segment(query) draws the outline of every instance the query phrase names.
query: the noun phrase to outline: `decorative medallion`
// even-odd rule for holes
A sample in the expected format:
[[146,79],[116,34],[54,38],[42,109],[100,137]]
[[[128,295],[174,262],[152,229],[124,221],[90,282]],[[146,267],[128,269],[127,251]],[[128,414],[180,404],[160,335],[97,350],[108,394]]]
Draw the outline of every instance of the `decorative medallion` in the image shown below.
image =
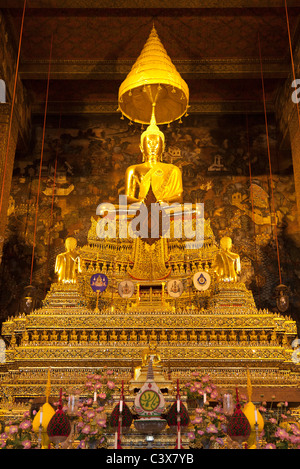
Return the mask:
[[208,273],[204,271],[200,271],[200,272],[195,273],[193,279],[193,283],[196,289],[200,291],[204,291],[208,289],[211,283],[211,277]]
[[176,298],[180,297],[183,292],[184,289],[183,284],[181,280],[169,280],[167,286],[168,293],[171,297]]
[[108,279],[106,275],[104,274],[99,273],[92,275],[90,280],[90,284],[93,291],[98,293],[99,291],[100,293],[103,292],[107,287],[108,283]]

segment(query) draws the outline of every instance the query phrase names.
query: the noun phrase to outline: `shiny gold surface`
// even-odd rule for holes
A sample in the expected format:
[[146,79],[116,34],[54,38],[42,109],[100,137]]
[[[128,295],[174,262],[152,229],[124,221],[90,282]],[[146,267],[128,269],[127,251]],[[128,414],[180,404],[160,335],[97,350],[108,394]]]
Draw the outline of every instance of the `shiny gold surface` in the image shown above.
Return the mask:
[[189,98],[189,90],[186,83],[177,71],[160,40],[154,26],[145,44],[141,53],[126,78],[120,86],[118,100],[119,104],[119,108],[123,115],[136,122],[144,124],[149,124],[151,119],[153,104],[157,104],[155,114],[157,123],[162,124],[169,123],[183,116],[187,110]]

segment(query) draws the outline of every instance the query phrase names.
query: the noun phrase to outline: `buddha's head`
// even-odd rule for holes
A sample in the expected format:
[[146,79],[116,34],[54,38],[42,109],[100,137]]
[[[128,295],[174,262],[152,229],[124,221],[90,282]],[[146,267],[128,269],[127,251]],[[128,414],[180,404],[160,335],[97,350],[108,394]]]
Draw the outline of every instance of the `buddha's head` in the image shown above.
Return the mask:
[[232,245],[232,239],[230,237],[226,236],[223,236],[220,241],[220,245],[221,249],[226,250],[224,251],[229,251],[231,249]]
[[144,132],[142,133],[140,141],[140,149],[143,154],[145,161],[150,162],[155,162],[160,160],[165,148],[165,138],[163,132],[161,132],[156,124],[154,112],[154,106],[150,124]]
[[68,237],[65,242],[65,246],[67,250],[68,251],[72,251],[76,249],[77,245],[77,241],[76,239],[72,237]]

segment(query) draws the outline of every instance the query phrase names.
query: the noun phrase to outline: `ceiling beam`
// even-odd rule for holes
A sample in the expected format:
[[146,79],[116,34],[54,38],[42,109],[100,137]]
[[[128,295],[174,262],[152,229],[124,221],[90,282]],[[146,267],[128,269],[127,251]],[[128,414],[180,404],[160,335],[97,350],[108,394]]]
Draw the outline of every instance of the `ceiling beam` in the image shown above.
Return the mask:
[[[34,9],[122,9],[139,9],[143,10],[150,9],[162,9],[162,4],[161,0],[148,0],[146,9],[144,0],[114,0],[113,2],[110,0],[59,0],[31,0],[27,8]],[[229,8],[269,8],[284,7],[283,0],[224,0],[221,2],[218,0],[164,0],[163,5],[163,9],[195,9],[216,8],[220,9]],[[0,0],[0,8],[18,9],[23,7],[25,0]],[[299,0],[287,0],[288,7],[299,7]]]
[[[258,59],[212,59],[202,60],[173,60],[173,63],[181,75],[186,79],[234,79],[259,78],[261,75],[260,63]],[[78,80],[124,79],[130,71],[134,62],[131,60],[109,60],[105,61],[89,60],[54,60],[51,64],[51,79]],[[31,79],[47,80],[49,64],[47,60],[25,60],[20,65],[19,72],[22,80]],[[288,76],[290,69],[289,63],[284,63],[282,59],[264,59],[263,63],[264,75],[265,78],[285,78]]]

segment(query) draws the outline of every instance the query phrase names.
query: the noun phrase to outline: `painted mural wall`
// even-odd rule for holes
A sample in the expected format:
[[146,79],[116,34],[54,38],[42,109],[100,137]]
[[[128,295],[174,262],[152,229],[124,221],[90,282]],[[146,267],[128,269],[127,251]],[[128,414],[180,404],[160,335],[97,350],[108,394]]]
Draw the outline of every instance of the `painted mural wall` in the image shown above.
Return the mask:
[[[297,227],[295,194],[291,155],[277,149],[276,128],[270,120],[269,129],[272,179],[270,175],[265,124],[263,119],[253,116],[200,116],[192,115],[184,119],[183,124],[174,123],[169,127],[162,128],[166,137],[165,162],[171,162],[182,169],[185,202],[204,202],[205,216],[209,218],[217,241],[225,234],[232,237],[235,251],[241,255],[243,270],[243,281],[253,290],[258,307],[275,308],[273,292],[279,280],[278,271],[280,262],[283,282],[291,288],[291,303],[288,312],[294,319],[300,318],[300,301],[298,296],[300,281],[299,246],[295,237]],[[141,162],[139,143],[141,128],[120,119],[119,114],[88,119],[63,117],[48,119],[41,165],[42,125],[35,125],[31,151],[26,155],[16,155],[9,210],[9,218],[2,268],[5,280],[1,287],[1,300],[2,318],[15,313],[19,300],[30,278],[40,166],[42,175],[38,209],[33,271],[33,282],[44,294],[53,279],[55,256],[64,249],[64,240],[69,236],[76,237],[80,246],[86,243],[91,217],[95,215],[98,204],[105,201],[117,202],[119,194],[124,194],[124,177],[127,166]],[[277,224],[278,246],[277,252],[271,214],[272,199],[274,200]]]

